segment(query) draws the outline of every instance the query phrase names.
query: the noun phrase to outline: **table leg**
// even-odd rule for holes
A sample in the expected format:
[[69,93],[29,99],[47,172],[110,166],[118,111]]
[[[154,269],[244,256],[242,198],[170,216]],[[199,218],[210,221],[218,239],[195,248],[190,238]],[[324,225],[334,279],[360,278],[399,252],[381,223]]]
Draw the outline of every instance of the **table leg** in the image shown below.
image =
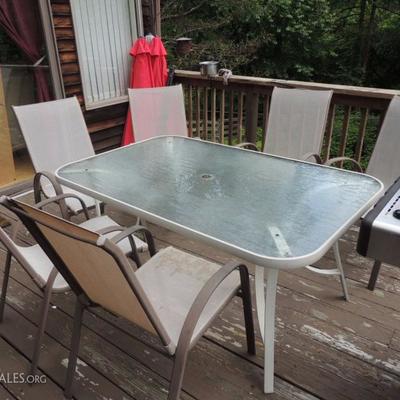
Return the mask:
[[264,278],[264,274],[265,268],[256,265],[255,272],[255,286],[256,304],[256,308],[259,325],[261,336],[264,341],[264,331],[265,301]]
[[340,250],[339,247],[339,241],[338,240],[334,243],[333,247],[333,250],[336,263],[338,271],[339,271],[340,279],[342,286],[345,301],[349,301],[349,297],[346,280],[343,267],[341,260]]
[[[276,296],[278,273],[278,269],[265,269],[256,265],[256,280],[255,284],[256,288],[256,293],[257,313],[259,317],[260,330],[264,340],[264,393],[273,393],[274,389],[274,349],[275,327],[275,314]],[[266,291],[264,291],[264,270],[266,270],[266,276],[267,280],[266,285]]]
[[96,216],[101,216],[101,212],[100,203],[98,200],[95,200],[95,208]]

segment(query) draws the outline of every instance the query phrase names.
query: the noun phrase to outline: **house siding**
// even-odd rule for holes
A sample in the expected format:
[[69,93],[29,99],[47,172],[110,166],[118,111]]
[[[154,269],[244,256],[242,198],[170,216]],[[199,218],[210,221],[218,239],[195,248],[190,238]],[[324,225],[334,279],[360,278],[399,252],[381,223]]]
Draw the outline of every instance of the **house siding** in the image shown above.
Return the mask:
[[[50,0],[57,47],[59,55],[62,76],[66,97],[76,96],[81,106],[91,139],[96,152],[105,151],[119,146],[121,142],[122,134],[128,107],[128,103],[123,103],[91,110],[86,110],[85,108],[81,78],[70,4],[70,0]],[[142,0],[144,27],[145,32],[152,30],[151,21],[151,0]]]

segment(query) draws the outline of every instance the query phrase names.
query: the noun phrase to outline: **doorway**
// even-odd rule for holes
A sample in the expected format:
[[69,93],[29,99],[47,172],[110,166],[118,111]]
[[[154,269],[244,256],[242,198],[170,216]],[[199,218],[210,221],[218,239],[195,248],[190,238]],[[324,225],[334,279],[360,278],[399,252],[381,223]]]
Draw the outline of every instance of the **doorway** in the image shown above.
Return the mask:
[[[0,19],[0,191],[4,191],[5,187],[25,181],[31,181],[34,174],[34,170],[22,135],[12,107],[22,105],[35,103],[39,100],[50,100],[51,85],[49,81],[50,70],[47,64],[46,48],[42,36],[42,25],[37,4],[31,2],[27,8],[23,3],[15,2],[0,6],[5,18]],[[38,96],[40,87],[40,94],[46,92],[47,96]],[[38,86],[38,78],[39,74],[41,79],[40,86]]]

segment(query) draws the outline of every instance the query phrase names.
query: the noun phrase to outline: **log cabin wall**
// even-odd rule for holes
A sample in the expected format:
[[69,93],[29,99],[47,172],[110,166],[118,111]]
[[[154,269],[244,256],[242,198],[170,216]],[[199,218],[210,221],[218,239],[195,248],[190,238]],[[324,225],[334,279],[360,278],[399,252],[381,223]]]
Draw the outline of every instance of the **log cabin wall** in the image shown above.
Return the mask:
[[141,3],[142,3],[142,7],[143,23],[144,33],[146,34],[150,32],[155,34],[155,28],[154,23],[155,25],[153,14],[153,1],[151,0],[142,0]]
[[[91,110],[86,110],[84,106],[84,100],[78,58],[72,19],[71,9],[69,0],[50,0],[57,45],[60,60],[62,76],[66,97],[77,96],[82,108],[88,129],[96,152],[100,152],[118,147],[120,144],[128,106],[128,102]],[[151,20],[151,0],[142,0],[143,7],[144,31],[152,31]]]

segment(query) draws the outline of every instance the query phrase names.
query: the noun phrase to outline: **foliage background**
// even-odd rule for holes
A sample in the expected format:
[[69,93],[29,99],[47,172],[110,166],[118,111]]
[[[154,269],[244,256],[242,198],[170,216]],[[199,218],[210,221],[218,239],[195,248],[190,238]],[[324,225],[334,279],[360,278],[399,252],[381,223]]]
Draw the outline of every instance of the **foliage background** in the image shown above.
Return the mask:
[[[162,33],[169,51],[169,63],[179,68],[196,69],[198,62],[211,59],[215,59],[221,62],[221,66],[232,69],[235,74],[240,74],[275,78],[325,82],[389,88],[400,88],[400,0],[394,0],[235,0],[213,0],[207,1],[195,0],[162,0]],[[175,39],[184,36],[193,38],[193,51],[185,57],[177,57],[174,51]]]

